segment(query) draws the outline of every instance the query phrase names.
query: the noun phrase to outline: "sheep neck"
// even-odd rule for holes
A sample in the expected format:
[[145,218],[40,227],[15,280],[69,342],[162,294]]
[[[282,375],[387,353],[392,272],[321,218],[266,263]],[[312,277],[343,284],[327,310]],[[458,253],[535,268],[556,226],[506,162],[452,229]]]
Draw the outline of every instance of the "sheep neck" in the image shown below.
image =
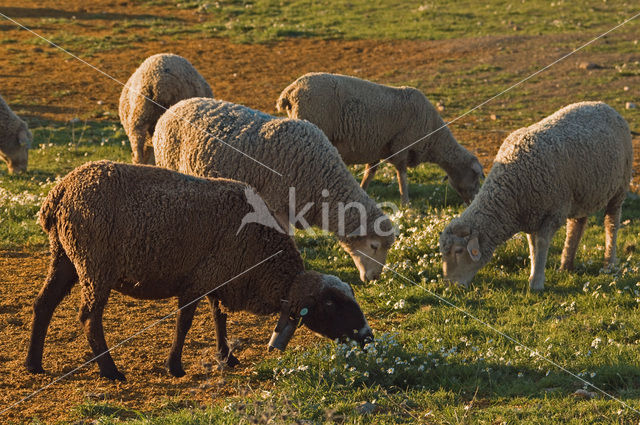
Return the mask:
[[502,190],[492,190],[484,187],[472,203],[463,213],[460,218],[462,222],[468,223],[473,230],[478,232],[479,243],[482,248],[482,261],[487,262],[490,260],[496,247],[510,239],[519,230],[515,213],[512,209],[512,203],[506,191]]

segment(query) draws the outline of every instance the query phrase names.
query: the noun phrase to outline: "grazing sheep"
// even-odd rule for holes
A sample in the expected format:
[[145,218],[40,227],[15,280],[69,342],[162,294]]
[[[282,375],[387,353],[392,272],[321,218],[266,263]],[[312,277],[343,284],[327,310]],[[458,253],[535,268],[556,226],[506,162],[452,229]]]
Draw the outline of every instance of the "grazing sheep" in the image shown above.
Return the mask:
[[447,226],[440,238],[444,276],[466,286],[480,268],[490,260],[496,247],[520,230],[528,234],[531,262],[530,289],[539,291],[544,288],[544,272],[549,245],[553,235],[566,221],[567,231],[561,263],[561,269],[572,270],[576,252],[589,215],[604,207],[605,211],[604,225],[606,236],[605,263],[612,266],[616,260],[616,239],[622,204],[630,184],[633,157],[630,131],[626,121],[613,109],[602,102],[582,102],[567,106],[532,126],[519,129],[508,136],[499,150],[492,169],[480,191],[470,206]]
[[483,174],[482,167],[475,156],[459,145],[447,127],[440,116],[428,100],[419,90],[409,87],[391,87],[348,76],[324,73],[309,73],[301,77],[284,89],[276,104],[278,111],[286,111],[289,117],[307,120],[319,126],[337,149],[346,164],[367,164],[361,184],[365,191],[374,176],[381,160],[387,160],[396,167],[400,194],[404,204],[409,202],[407,175],[407,167],[414,167],[424,162],[434,162],[445,170],[453,187],[468,204],[479,189],[479,180]]
[[188,60],[180,56],[172,54],[157,54],[147,58],[131,76],[122,90],[119,103],[119,113],[122,124],[130,140],[132,151],[132,162],[137,163],[154,164],[153,151],[151,145],[151,140],[158,118],[171,106],[181,100],[193,97],[214,97],[209,85]]
[[312,330],[330,338],[352,337],[363,344],[372,339],[372,333],[349,285],[332,276],[304,270],[303,263],[292,239],[286,234],[260,224],[247,224],[241,228],[241,218],[253,210],[246,197],[254,191],[247,184],[225,179],[202,179],[155,167],[100,161],[86,164],[74,170],[50,191],[40,211],[40,224],[49,236],[52,257],[47,279],[35,301],[31,340],[25,365],[30,372],[42,372],[42,357],[45,337],[53,311],[78,280],[82,286],[79,316],[103,377],[123,380],[107,350],[102,324],[102,317],[111,289],[138,299],[178,298],[179,311],[174,339],[167,365],[171,374],[178,377],[185,375],[181,362],[182,347],[199,299],[206,295],[213,310],[219,358],[229,366],[235,366],[239,362],[230,352],[226,340],[226,315],[220,311],[219,302],[232,311],[243,310],[263,315],[281,312],[281,319],[270,345],[283,350],[297,325],[303,324]]
[[[153,137],[153,145],[158,165],[189,174],[208,177],[226,177],[246,182],[255,188],[275,212],[280,223],[291,223],[302,229],[315,225],[336,234],[342,246],[352,257],[363,281],[378,279],[388,251],[394,240],[392,223],[376,204],[359,186],[344,164],[336,150],[319,128],[307,121],[277,118],[233,103],[203,98],[193,98],[177,103],[157,121],[157,129]],[[282,173],[278,174],[267,167]]]
[[0,95],[0,158],[6,162],[8,167],[9,173],[18,173],[26,171],[28,163],[28,149],[31,147],[32,135],[28,129],[27,124],[16,115],[9,107],[3,98]]

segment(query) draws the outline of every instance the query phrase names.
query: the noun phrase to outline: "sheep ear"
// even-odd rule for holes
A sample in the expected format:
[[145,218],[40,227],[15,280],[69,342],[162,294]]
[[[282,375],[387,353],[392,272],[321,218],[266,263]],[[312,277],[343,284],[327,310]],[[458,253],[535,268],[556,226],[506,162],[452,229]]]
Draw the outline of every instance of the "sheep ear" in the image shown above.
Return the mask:
[[483,178],[485,178],[485,175],[481,164],[477,161],[476,160],[472,166],[472,170],[475,172]]
[[473,236],[468,242],[467,245],[467,250],[471,258],[474,262],[478,262],[481,256],[480,250],[479,243],[477,236]]
[[18,134],[18,142],[21,147],[30,147],[30,141],[31,139],[29,131],[26,129],[22,129]]

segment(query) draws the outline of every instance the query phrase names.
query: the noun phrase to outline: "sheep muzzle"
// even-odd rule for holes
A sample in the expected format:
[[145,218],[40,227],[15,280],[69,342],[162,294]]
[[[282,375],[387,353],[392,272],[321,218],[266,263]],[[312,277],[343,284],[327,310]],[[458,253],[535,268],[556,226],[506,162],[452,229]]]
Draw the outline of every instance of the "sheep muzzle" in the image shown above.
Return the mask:
[[292,337],[297,327],[297,323],[295,319],[290,316],[289,301],[283,300],[282,307],[279,320],[268,344],[268,351],[272,351],[274,348],[284,352],[288,343]]
[[274,348],[284,352],[289,341],[292,337],[296,329],[296,321],[286,316],[282,315],[272,335],[268,345],[268,351],[272,351]]

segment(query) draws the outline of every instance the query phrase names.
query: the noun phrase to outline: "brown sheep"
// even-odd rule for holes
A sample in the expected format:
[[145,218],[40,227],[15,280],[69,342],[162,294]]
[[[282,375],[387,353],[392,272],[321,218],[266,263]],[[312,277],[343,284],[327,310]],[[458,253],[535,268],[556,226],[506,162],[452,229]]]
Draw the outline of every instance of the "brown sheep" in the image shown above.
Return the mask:
[[35,301],[31,340],[25,366],[33,373],[43,372],[42,359],[45,336],[54,310],[78,280],[82,288],[79,316],[102,376],[112,379],[124,380],[108,351],[103,332],[102,317],[111,289],[138,299],[178,298],[179,310],[174,340],[167,363],[170,373],[177,377],[185,375],[181,360],[182,347],[199,299],[206,296],[213,310],[219,358],[232,368],[239,362],[230,352],[226,340],[226,314],[221,312],[219,302],[230,311],[245,311],[262,315],[281,312],[281,320],[269,346],[284,349],[297,324],[304,324],[310,329],[330,338],[352,337],[363,344],[372,338],[372,333],[349,285],[332,276],[304,270],[303,261],[291,237],[274,228],[254,223],[241,224],[242,218],[252,212],[253,207],[247,203],[247,193],[256,194],[249,185],[226,179],[202,179],[155,167],[101,161],[86,164],[69,173],[48,195],[40,211],[40,224],[50,237],[51,262],[47,279]]

